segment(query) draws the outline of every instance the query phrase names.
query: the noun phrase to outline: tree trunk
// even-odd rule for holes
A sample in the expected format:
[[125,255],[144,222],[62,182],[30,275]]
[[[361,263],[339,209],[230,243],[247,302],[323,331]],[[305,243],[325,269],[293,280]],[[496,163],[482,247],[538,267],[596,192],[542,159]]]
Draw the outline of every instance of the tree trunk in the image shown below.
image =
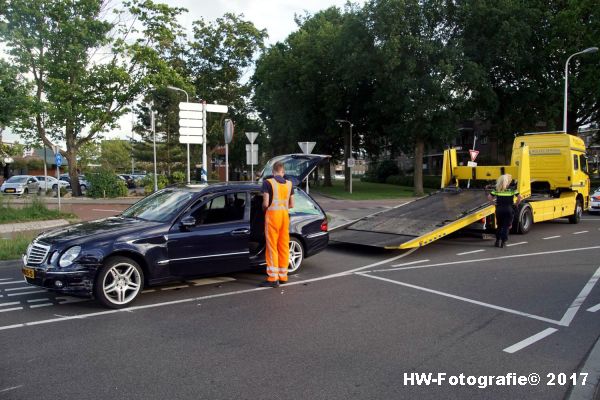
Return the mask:
[[76,197],[81,196],[81,192],[79,182],[79,175],[77,171],[77,159],[76,157],[77,153],[75,149],[67,149],[66,157],[68,162],[68,172],[71,183],[72,196]]
[[424,140],[418,137],[415,144],[414,163],[414,192],[416,196],[421,196],[424,194],[423,185],[423,164],[424,144]]
[[332,185],[331,172],[331,162],[328,161],[324,166],[324,186],[329,187],[333,186]]

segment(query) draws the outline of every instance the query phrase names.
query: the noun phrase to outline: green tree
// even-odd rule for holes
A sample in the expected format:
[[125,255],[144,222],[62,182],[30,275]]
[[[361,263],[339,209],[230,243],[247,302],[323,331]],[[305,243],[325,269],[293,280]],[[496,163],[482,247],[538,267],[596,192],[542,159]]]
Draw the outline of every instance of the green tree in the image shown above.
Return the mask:
[[[0,145],[2,145],[2,135],[5,129],[11,125],[27,107],[28,97],[27,86],[18,69],[6,61],[0,58]],[[5,151],[1,147],[0,151]]]
[[130,165],[131,155],[131,146],[129,142],[130,141],[116,139],[112,140],[103,140],[101,143],[101,153],[100,160],[103,167],[112,169],[116,171],[123,171]]
[[[114,16],[108,16],[113,7],[105,0],[83,0],[75,2],[67,0],[0,0],[0,39],[7,47],[13,63],[33,77],[34,103],[31,109],[32,117],[22,122],[23,131],[32,133],[50,147],[57,141],[64,141],[71,179],[77,180],[77,153],[82,146],[110,128],[115,128],[119,117],[128,111],[127,106],[151,86],[174,80],[175,72],[155,49],[161,42],[172,42],[178,38],[173,33],[181,30],[175,19],[185,10],[146,0],[124,1]],[[80,194],[76,185],[73,194]]]

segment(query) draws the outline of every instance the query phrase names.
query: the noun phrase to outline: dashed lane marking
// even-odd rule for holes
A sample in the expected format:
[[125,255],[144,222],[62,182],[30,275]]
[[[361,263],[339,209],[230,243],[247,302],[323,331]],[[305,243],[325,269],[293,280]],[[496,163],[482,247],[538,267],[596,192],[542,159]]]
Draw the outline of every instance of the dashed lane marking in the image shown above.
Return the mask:
[[529,243],[526,241],[522,241],[524,242],[520,242],[508,244],[505,246],[509,247],[521,245]]
[[542,238],[543,240],[547,240],[552,239],[559,238],[562,236],[560,235],[555,235],[557,236],[553,236]]
[[582,233],[586,233],[590,232],[586,230],[584,231],[574,232],[573,235],[584,234]]
[[600,304],[598,304],[596,305],[591,307],[586,310],[589,312],[598,312],[596,311],[600,310]]
[[417,264],[425,262],[429,262],[431,260],[427,259],[423,259],[425,260],[418,260],[416,261],[399,264],[395,264],[391,266],[393,267],[405,266]]
[[530,345],[535,343],[556,332],[559,329],[553,328],[548,328],[538,333],[515,344],[504,349],[503,351],[512,354]]
[[184,288],[188,288],[190,286],[188,285],[182,285],[178,286],[173,286],[161,288],[161,291],[171,290],[175,290]]
[[26,290],[29,290],[34,289],[30,286],[28,286],[24,287],[11,288],[3,289],[7,292],[12,291]]
[[0,307],[21,304],[21,303],[17,301],[15,302],[10,302],[0,303]]
[[0,309],[0,312],[8,312],[12,311],[21,310],[24,308],[22,307],[12,307],[14,308]]
[[5,285],[20,284],[24,283],[23,280],[13,280],[15,281],[5,282],[0,282],[0,285]]
[[583,304],[600,277],[600,266],[586,284],[579,294],[575,299],[561,320],[561,325],[569,326],[582,304]]
[[45,301],[50,301],[50,299],[48,298],[39,298],[35,299],[31,299],[27,300],[27,302],[32,303],[40,302]]
[[55,304],[51,303],[43,303],[41,304],[36,304],[28,306],[31,308],[36,308],[52,306]]
[[11,297],[14,296],[20,296],[32,294],[41,293],[47,293],[47,291],[45,290],[36,290],[38,291],[33,291],[14,293],[10,293],[5,296]]
[[470,251],[458,253],[456,255],[460,256],[462,255],[466,255],[476,253],[483,252],[486,250],[482,249],[480,249],[476,250]]

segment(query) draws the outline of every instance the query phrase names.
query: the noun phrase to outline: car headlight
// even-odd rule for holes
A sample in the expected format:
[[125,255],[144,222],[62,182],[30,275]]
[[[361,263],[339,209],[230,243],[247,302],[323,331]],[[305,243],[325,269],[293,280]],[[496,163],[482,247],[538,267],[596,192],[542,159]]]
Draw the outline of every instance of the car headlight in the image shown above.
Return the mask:
[[64,268],[69,266],[72,265],[74,259],[80,254],[81,250],[81,246],[74,246],[66,250],[60,258],[59,262],[59,266]]

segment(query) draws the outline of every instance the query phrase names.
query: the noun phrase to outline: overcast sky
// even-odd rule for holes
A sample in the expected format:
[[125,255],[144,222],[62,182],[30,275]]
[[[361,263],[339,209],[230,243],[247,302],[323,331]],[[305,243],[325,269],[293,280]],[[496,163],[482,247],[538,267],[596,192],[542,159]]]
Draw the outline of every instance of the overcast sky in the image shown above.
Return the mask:
[[[181,19],[180,23],[191,32],[192,21],[202,18],[208,21],[212,21],[226,13],[243,14],[246,20],[252,21],[258,29],[267,29],[268,35],[267,44],[273,44],[284,39],[297,28],[294,19],[296,14],[304,15],[305,12],[313,13],[331,6],[343,7],[347,0],[305,0],[301,1],[295,0],[164,0],[163,2],[172,6],[185,7],[188,11]],[[112,132],[106,137],[120,137],[131,134],[132,117],[128,115],[121,118],[121,132]],[[19,140],[15,136],[7,133],[4,140]],[[365,0],[355,0],[352,2],[364,3]]]

